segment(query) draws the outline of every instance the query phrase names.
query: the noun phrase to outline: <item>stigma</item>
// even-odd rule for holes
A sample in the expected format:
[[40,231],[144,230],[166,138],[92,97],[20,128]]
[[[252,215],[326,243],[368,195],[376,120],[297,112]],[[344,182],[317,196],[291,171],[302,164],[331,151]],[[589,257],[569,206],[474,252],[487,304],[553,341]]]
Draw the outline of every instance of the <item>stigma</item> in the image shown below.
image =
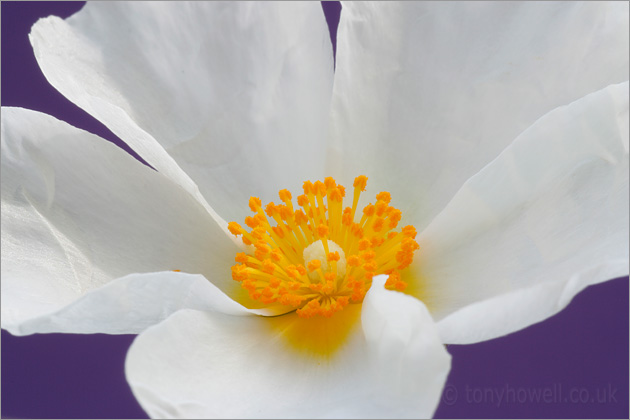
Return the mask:
[[376,194],[376,201],[358,211],[359,199],[367,184],[367,177],[362,175],[355,178],[351,206],[344,207],[345,188],[329,176],[324,182],[304,182],[304,194],[297,197],[297,208],[293,205],[291,192],[282,189],[278,194],[282,204],[269,203],[263,208],[260,198],[250,197],[249,206],[254,214],[244,219],[249,231],[232,221],[227,226],[232,234],[239,236],[250,251],[236,254],[236,264],[232,268],[232,276],[249,294],[251,298],[266,304],[276,303],[294,307],[298,316],[308,318],[316,316],[330,317],[350,304],[362,302],[374,276],[384,274],[389,275],[385,288],[402,291],[408,286],[400,274],[412,263],[414,254],[419,247],[415,240],[416,230],[412,225],[396,230],[403,213],[390,205],[391,197],[387,191]]

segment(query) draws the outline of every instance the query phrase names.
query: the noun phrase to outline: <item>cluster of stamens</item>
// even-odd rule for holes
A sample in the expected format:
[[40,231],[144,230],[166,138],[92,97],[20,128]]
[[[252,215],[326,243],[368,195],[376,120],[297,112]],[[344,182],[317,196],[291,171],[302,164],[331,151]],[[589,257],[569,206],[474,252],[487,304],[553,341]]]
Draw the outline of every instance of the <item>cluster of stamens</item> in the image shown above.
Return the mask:
[[[346,189],[329,176],[324,182],[304,182],[304,194],[297,197],[298,210],[294,209],[290,192],[284,189],[278,193],[283,204],[270,203],[263,209],[260,198],[250,197],[249,205],[255,216],[246,217],[245,223],[252,231],[248,231],[235,222],[228,223],[229,232],[240,237],[251,252],[236,254],[236,264],[232,268],[232,277],[248,291],[251,298],[267,304],[278,303],[296,308],[299,316],[308,318],[318,315],[329,317],[349,304],[361,302],[370,286],[374,275],[389,274],[385,288],[402,291],[408,286],[401,278],[400,272],[411,264],[414,253],[419,247],[415,240],[416,232],[414,226],[405,226],[399,231],[394,231],[402,217],[401,211],[389,205],[391,197],[387,191],[377,194],[375,203],[364,207],[359,222],[354,221],[361,191],[365,191],[368,177],[358,176],[354,181],[353,207],[342,207]],[[271,227],[270,219],[277,224]]]

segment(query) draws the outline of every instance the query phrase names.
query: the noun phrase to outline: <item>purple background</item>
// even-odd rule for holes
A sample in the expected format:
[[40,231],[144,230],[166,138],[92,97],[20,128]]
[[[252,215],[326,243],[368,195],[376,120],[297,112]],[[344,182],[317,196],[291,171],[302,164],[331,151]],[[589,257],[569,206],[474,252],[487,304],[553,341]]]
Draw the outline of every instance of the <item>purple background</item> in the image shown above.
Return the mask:
[[[526,418],[531,417],[628,418],[628,277],[591,287],[581,294],[560,314],[542,323],[502,338],[474,345],[447,347],[453,358],[453,366],[436,417],[448,418],[459,417],[496,418],[509,417]],[[15,337],[2,330],[2,418],[146,418],[125,381],[123,368],[126,351],[135,336],[49,334]],[[72,2],[2,2],[1,75],[2,106],[18,106],[45,112],[129,149],[106,128],[67,100],[48,84],[37,66],[27,36],[31,26],[38,18],[54,14],[65,18],[80,9],[84,3]],[[324,7],[334,41],[340,6],[330,1]]]

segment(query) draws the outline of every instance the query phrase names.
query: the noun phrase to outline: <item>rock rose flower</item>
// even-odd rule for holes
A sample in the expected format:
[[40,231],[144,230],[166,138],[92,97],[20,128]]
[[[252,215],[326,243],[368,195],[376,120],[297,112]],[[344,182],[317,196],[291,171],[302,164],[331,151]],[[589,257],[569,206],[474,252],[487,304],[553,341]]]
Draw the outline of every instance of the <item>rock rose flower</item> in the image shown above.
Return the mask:
[[347,3],[339,25],[336,69],[324,16],[318,3],[173,3],[95,2],[65,21],[52,16],[37,22],[30,36],[38,63],[52,86],[111,129],[155,169],[147,167],[108,142],[47,115],[19,108],[2,108],[2,327],[17,335],[50,332],[140,334],[130,349],[126,366],[127,380],[143,408],[153,417],[425,417],[433,415],[451,363],[443,343],[473,343],[511,333],[557,313],[585,286],[628,274],[628,3]]

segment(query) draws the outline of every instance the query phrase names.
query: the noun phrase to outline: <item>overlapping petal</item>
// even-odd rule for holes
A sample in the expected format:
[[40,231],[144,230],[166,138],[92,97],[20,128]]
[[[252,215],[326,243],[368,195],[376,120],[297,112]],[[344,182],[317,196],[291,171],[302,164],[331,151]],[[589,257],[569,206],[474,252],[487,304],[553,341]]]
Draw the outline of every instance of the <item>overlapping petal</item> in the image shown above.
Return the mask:
[[220,312],[236,315],[267,314],[259,310],[248,310],[223,293],[217,293],[218,288],[201,275],[167,271],[154,273],[135,273],[113,280],[98,288],[89,290],[68,304],[53,311],[29,318],[13,324],[9,324],[5,327],[14,335],[23,335],[54,332],[77,333],[137,334],[149,327],[162,321],[175,312],[181,309],[191,309]]
[[330,169],[345,182],[360,172],[368,175],[374,188],[391,192],[396,204],[404,208],[406,220],[421,230],[440,212],[465,181],[493,159],[521,133],[546,113],[602,88],[628,79],[628,4],[616,2],[346,2],[343,7],[338,33],[337,61],[332,109],[332,132]]
[[105,124],[156,169],[177,182],[203,202],[205,198],[222,219],[241,220],[247,215],[246,202],[252,194],[266,201],[275,199],[279,188],[299,188],[301,180],[323,177],[325,150],[319,143],[326,135],[333,74],[332,47],[321,7],[317,2],[236,2],[89,2],[82,11],[66,20],[50,17],[39,21],[32,30],[31,39],[39,64],[50,83],[71,100]]
[[[57,311],[86,293],[128,273],[180,270],[204,275],[217,286],[229,291],[236,287],[230,276],[229,263],[238,248],[223,232],[201,205],[177,185],[159,173],[143,165],[114,145],[47,115],[18,108],[2,108],[2,327],[20,334],[20,323]],[[80,319],[68,319],[63,331],[72,331],[72,322],[80,323]]]
[[[397,292],[385,291],[382,278],[375,281],[362,307],[354,304],[343,311],[361,311],[361,319],[342,348],[332,354],[324,356],[301,352],[291,346],[282,330],[272,330],[269,318],[232,316],[188,310],[178,312],[162,323],[148,329],[135,340],[130,350],[126,367],[128,381],[144,409],[155,418],[295,418],[299,417],[320,418],[421,418],[431,416],[437,404],[450,364],[450,357],[438,339],[437,331],[426,308],[420,301]],[[304,322],[294,315],[294,322]]]
[[496,159],[464,184],[448,205],[419,236],[420,250],[416,267],[416,275],[425,291],[425,301],[439,321],[442,336],[446,343],[465,343],[485,340],[511,332],[547,318],[564,308],[575,294],[588,285],[628,274],[628,95],[628,82],[608,87],[549,113],[527,130]]

